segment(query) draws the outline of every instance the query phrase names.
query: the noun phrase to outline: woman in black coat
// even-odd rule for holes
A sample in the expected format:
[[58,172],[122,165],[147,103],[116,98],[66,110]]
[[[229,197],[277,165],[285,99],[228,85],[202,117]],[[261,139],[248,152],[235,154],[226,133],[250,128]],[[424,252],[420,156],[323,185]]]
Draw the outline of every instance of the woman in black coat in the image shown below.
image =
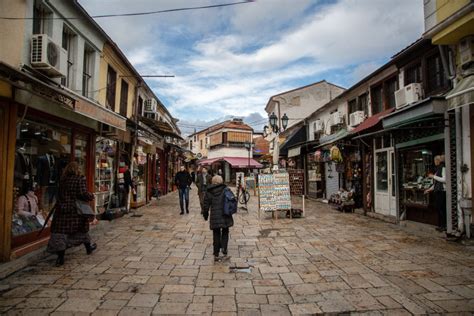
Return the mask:
[[229,237],[229,227],[233,226],[233,219],[231,215],[230,216],[224,215],[223,194],[226,187],[221,176],[214,176],[212,179],[212,184],[207,187],[207,191],[204,200],[202,213],[205,220],[209,219],[209,209],[210,211],[210,228],[213,232],[213,245],[214,249],[213,253],[215,262],[219,260],[219,253],[221,248],[225,259],[227,256],[227,249]]
[[65,168],[60,181],[58,199],[51,226],[51,236],[48,245],[48,251],[58,255],[56,262],[57,267],[63,265],[65,252],[67,248],[84,244],[88,255],[97,248],[95,244],[91,244],[91,240],[89,234],[89,223],[96,218],[79,215],[76,206],[76,200],[87,201],[93,201],[94,195],[87,191],[85,178],[80,173],[79,165],[75,162],[71,162]]

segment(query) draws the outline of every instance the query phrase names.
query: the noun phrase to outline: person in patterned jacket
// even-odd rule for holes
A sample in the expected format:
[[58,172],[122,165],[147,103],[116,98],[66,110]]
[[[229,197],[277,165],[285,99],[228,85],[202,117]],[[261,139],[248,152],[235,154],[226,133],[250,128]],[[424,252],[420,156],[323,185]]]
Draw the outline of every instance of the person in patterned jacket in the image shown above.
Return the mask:
[[90,217],[79,215],[76,206],[76,200],[91,201],[94,199],[94,195],[86,190],[86,177],[82,176],[77,162],[71,162],[65,167],[60,181],[58,199],[51,226],[51,237],[49,241],[47,251],[58,255],[56,262],[56,266],[60,266],[64,264],[64,255],[67,248],[84,244],[88,255],[91,254],[97,247],[95,243],[91,243],[91,239],[88,232],[90,222],[96,221],[95,217]]

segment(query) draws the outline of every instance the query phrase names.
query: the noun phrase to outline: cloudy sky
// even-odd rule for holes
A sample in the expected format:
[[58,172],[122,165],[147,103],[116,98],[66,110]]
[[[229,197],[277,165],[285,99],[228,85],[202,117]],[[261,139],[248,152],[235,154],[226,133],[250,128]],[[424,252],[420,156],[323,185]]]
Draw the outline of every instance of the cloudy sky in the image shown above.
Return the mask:
[[[194,123],[198,129],[204,122],[228,115],[245,116],[255,112],[265,115],[264,108],[270,96],[288,90],[324,79],[344,87],[349,87],[384,63],[394,54],[420,37],[423,31],[423,4],[421,0],[258,0],[253,2],[223,8],[176,12],[146,16],[97,19],[98,22],[121,48],[141,74],[174,74],[175,78],[148,79],[148,83],[174,116],[186,122],[184,127],[192,128]],[[149,11],[233,2],[235,0],[79,0],[91,15]]]

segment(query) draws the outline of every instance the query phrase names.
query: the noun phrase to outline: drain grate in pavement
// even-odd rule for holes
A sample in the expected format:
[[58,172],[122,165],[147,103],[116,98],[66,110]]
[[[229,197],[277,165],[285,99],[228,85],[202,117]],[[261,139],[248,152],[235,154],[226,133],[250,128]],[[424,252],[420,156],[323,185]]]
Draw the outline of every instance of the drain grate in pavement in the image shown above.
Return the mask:
[[251,267],[229,267],[229,272],[234,273],[251,273]]

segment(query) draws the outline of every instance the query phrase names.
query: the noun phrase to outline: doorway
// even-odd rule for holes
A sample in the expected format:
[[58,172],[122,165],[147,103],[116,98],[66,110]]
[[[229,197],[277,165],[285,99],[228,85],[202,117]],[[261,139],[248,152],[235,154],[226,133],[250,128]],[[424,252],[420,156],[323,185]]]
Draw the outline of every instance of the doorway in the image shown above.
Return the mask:
[[384,215],[396,217],[396,203],[395,162],[395,155],[393,147],[375,151],[374,159],[375,173],[375,199],[374,204],[375,212]]

